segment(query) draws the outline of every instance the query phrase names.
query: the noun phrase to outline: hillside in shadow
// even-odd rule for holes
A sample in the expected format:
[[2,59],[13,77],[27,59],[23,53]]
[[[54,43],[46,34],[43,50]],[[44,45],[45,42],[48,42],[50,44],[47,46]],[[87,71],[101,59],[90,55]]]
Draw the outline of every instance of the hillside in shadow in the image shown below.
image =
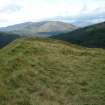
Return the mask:
[[16,39],[20,37],[21,36],[15,35],[17,34],[12,34],[1,32],[0,33],[0,48],[1,48],[5,46]]
[[55,36],[50,37],[52,38],[60,40],[63,40],[71,43],[80,45],[85,47],[94,48],[105,48],[105,22],[99,24],[97,24],[83,28],[78,29],[75,31],[64,34],[60,34]]

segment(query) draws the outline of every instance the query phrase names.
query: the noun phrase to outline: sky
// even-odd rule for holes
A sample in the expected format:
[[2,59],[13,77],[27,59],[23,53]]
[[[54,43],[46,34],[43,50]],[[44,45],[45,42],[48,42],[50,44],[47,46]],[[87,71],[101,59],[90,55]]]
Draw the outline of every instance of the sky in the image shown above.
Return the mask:
[[35,22],[39,21],[48,20],[59,20],[69,22],[76,24],[85,24],[93,23],[93,24],[98,22],[105,21],[105,0],[0,0],[0,27],[4,27],[10,25],[26,22],[31,21]]

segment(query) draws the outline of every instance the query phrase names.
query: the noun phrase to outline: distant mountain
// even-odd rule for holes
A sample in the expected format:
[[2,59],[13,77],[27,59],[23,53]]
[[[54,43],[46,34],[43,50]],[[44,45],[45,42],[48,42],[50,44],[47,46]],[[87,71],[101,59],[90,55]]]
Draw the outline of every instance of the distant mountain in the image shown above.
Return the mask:
[[77,27],[71,24],[58,21],[44,21],[40,22],[28,22],[24,23],[11,26],[6,27],[4,28],[0,28],[0,31],[9,33],[18,34],[21,36],[48,36],[55,35],[60,33],[64,33],[69,31],[73,31],[73,30],[77,29]]
[[70,42],[81,45],[88,47],[98,47],[105,48],[105,22],[99,24],[97,24],[83,28],[78,29],[72,32],[66,33],[67,34],[62,34],[54,36],[51,37],[57,39],[58,39]]

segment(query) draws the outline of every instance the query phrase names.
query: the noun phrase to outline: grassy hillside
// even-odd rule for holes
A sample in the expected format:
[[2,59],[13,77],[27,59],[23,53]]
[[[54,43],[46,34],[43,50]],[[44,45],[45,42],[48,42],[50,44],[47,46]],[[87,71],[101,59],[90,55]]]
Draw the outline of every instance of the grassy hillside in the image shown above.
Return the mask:
[[52,38],[63,40],[77,44],[78,44],[88,47],[94,47],[105,48],[105,23],[102,23],[94,25],[79,29],[75,31],[64,34],[61,34],[56,36],[52,36]]
[[105,50],[101,49],[94,49],[84,48],[63,42],[49,39],[36,39],[30,38],[28,39],[20,39],[15,41],[6,47],[1,50],[0,51],[0,105],[104,105],[105,103],[105,63],[104,65],[105,59]]

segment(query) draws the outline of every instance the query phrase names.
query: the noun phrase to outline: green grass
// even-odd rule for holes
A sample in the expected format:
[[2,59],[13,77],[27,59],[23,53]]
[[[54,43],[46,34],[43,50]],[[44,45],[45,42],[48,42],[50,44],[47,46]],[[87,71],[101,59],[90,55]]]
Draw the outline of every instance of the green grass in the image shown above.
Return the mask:
[[103,49],[93,49],[85,48],[78,46],[59,41],[48,39],[42,39],[38,38],[34,39],[33,38],[29,38],[27,39],[19,39],[15,41],[6,47],[0,50],[0,105],[104,105],[105,103],[105,50]]

